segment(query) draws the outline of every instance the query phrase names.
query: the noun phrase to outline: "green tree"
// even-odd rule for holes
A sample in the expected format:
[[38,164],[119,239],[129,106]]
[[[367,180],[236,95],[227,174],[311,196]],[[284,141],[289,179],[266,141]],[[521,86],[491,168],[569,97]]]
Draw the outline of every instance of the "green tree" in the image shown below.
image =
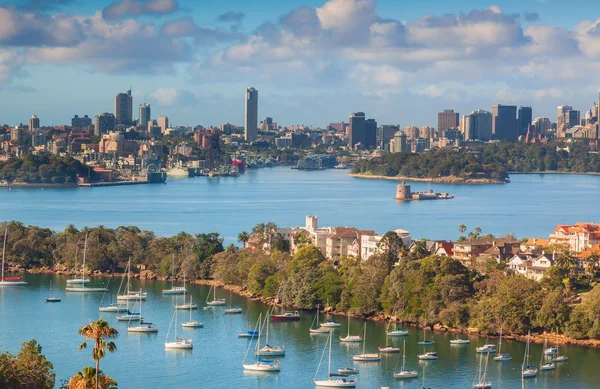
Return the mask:
[[536,320],[537,325],[545,328],[551,331],[559,331],[563,330],[569,319],[572,308],[567,304],[568,293],[563,287],[552,291],[544,297],[540,310],[538,311]]
[[70,378],[68,383],[65,389],[92,389],[96,388],[103,389],[114,389],[118,388],[117,382],[102,372],[103,371],[98,372],[94,367],[87,366]]
[[387,271],[388,273],[392,270],[393,266],[398,260],[400,250],[404,247],[403,242],[399,235],[394,231],[388,231],[377,245],[378,250],[382,253],[386,261],[387,265]]
[[21,349],[17,355],[13,355],[7,352],[0,354],[0,388],[11,389],[53,389],[55,382],[55,374],[53,370],[53,364],[46,359],[42,352],[42,347],[34,340],[29,340],[31,341],[22,343]]
[[[95,321],[91,321],[85,326],[80,328],[78,332],[88,340],[92,341],[94,345],[92,353],[92,358],[95,362],[95,389],[99,389],[100,360],[105,356],[106,351],[111,353],[115,352],[117,348],[115,343],[111,339],[117,338],[118,331],[102,319]],[[87,341],[80,344],[79,348],[80,352],[83,348],[87,348]]]
[[247,243],[250,238],[250,235],[245,231],[238,233],[238,242],[243,243],[243,247],[246,248]]

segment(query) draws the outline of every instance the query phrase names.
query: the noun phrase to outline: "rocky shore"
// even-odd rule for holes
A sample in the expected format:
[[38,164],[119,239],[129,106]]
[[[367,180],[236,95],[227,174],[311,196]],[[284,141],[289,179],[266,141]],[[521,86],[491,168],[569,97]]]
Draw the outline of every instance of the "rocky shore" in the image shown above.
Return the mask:
[[357,178],[374,179],[388,180],[401,181],[424,182],[431,183],[454,184],[470,184],[474,185],[491,184],[504,184],[505,182],[497,180],[489,179],[466,179],[459,177],[450,176],[446,177],[426,178],[420,178],[401,176],[386,176],[366,174],[360,174],[350,173],[349,176]]

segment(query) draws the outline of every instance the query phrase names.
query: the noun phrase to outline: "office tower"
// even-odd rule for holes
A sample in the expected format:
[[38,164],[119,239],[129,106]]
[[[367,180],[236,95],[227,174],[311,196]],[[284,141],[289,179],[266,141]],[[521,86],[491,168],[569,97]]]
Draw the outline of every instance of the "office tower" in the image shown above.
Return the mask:
[[35,115],[32,115],[30,119],[29,120],[29,129],[30,131],[34,129],[36,129],[40,127],[40,122],[39,118]]
[[518,138],[517,121],[517,107],[498,104],[492,106],[492,135],[493,139],[510,141],[514,141]]
[[377,123],[375,119],[367,119],[365,122],[365,140],[364,147],[367,149],[371,148],[375,148],[377,145],[376,137],[377,131]]
[[74,116],[71,120],[71,126],[75,128],[83,128],[88,127],[92,124],[92,120],[87,116],[89,115],[85,115],[82,117],[77,116],[79,115],[74,115]]
[[244,122],[245,130],[245,137],[246,141],[250,142],[255,141],[257,137],[258,117],[258,92],[255,88],[251,87],[246,89],[245,96],[245,118]]
[[394,137],[395,133],[399,131],[400,129],[398,125],[383,125],[381,128],[380,132],[379,145],[382,150],[388,150],[389,148],[389,143]]
[[471,114],[466,115],[461,118],[463,136],[464,140],[480,140],[487,141],[492,138],[492,115],[490,112],[482,110],[478,110],[470,113]]
[[158,126],[160,127],[161,133],[163,133],[164,134],[166,130],[169,126],[169,120],[167,116],[159,116],[158,119]]
[[354,148],[356,144],[360,143],[361,145],[365,146],[366,136],[366,132],[365,123],[366,121],[364,112],[354,112],[349,118],[348,143],[351,148]]
[[529,127],[532,123],[532,108],[528,106],[520,106],[518,110],[518,136],[525,136],[527,133]]
[[151,119],[151,109],[149,104],[143,103],[145,104],[140,104],[139,109],[139,118],[138,127],[142,127],[146,130],[147,124]]
[[450,128],[457,128],[459,124],[459,113],[455,113],[453,109],[446,109],[442,112],[438,112],[438,127],[437,125],[438,136],[443,131]]
[[116,120],[115,116],[111,113],[104,112],[99,114],[95,116],[94,131],[94,136],[100,136],[105,133],[114,129],[116,125]]
[[115,114],[116,124],[131,125],[133,121],[132,106],[133,108],[131,90],[129,90],[125,93],[120,93],[116,95],[115,100]]
[[532,125],[535,129],[536,132],[540,134],[545,136],[552,128],[552,123],[550,119],[541,117],[537,117],[533,120]]
[[558,135],[561,134],[567,129],[565,126],[564,115],[566,111],[572,110],[572,106],[564,105],[562,105],[557,107],[557,114],[556,125],[557,137],[562,137]]
[[574,127],[572,126],[580,125],[580,111],[571,109],[564,112],[564,117],[563,121],[565,128],[565,130]]

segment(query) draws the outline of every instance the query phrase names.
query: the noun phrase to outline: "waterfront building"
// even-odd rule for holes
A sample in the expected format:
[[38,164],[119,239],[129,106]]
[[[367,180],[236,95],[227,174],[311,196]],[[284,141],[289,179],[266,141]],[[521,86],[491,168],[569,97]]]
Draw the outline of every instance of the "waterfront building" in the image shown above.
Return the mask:
[[245,140],[249,142],[256,141],[257,137],[258,123],[258,92],[255,88],[251,87],[246,89],[245,96],[245,117],[244,121],[245,131]]
[[149,104],[143,103],[145,104],[140,104],[139,109],[139,116],[138,127],[140,127],[146,130],[148,129],[150,125],[149,123],[151,120],[151,108]]
[[549,235],[548,241],[552,244],[562,244],[569,247],[570,250],[576,252],[581,252],[594,246],[600,244],[600,224],[592,223],[577,222],[573,225],[559,225],[555,228],[553,233]]
[[111,113],[104,112],[99,114],[95,116],[94,127],[94,136],[102,136],[102,134],[106,133],[115,129],[116,124],[116,120],[115,116]]
[[132,110],[133,106],[132,101],[133,103],[132,97],[131,90],[129,90],[125,93],[118,93],[115,97],[115,112],[114,116],[116,120],[116,125],[121,124],[126,125],[130,125],[133,123],[132,116],[133,118]]
[[492,106],[492,138],[498,140],[514,141],[518,138],[517,119],[517,106],[497,104]]
[[35,115],[32,115],[30,119],[29,120],[29,131],[40,128],[40,122],[39,118]]
[[349,118],[348,139],[348,143],[349,147],[353,149],[358,144],[365,146],[366,131],[365,122],[366,120],[364,112],[354,112]]
[[459,114],[452,109],[446,109],[442,112],[438,112],[438,123],[437,128],[438,136],[441,137],[441,132],[451,128],[457,128],[459,125]]
[[92,119],[87,116],[89,115],[85,115],[82,117],[77,116],[79,115],[74,115],[74,116],[71,120],[71,126],[74,128],[86,128],[92,125]]
[[529,106],[520,106],[518,110],[518,136],[525,136],[532,123],[532,108]]

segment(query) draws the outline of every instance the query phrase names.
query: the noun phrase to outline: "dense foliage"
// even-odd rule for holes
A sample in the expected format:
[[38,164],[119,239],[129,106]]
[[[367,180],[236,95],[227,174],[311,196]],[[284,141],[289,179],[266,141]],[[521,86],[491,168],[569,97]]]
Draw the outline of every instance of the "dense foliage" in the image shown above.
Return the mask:
[[405,153],[385,154],[379,157],[359,161],[354,168],[353,173],[389,176],[399,176],[419,178],[457,177],[465,179],[486,178],[496,180],[504,180],[509,172],[575,172],[579,173],[600,172],[600,155],[591,151],[587,143],[581,141],[567,144],[561,144],[557,142],[550,142],[546,145],[517,143],[495,143],[482,145],[459,151],[448,149],[434,150],[417,154]]
[[21,158],[11,158],[6,161],[0,162],[0,179],[10,182],[39,183],[52,183],[56,184],[75,183],[77,175],[88,176],[88,168],[79,161],[71,157],[62,157],[47,153],[39,153],[37,154],[28,154]]
[[53,370],[53,364],[47,360],[41,352],[43,348],[34,340],[23,343],[21,349],[17,355],[13,355],[7,352],[0,354],[0,388],[9,389],[29,389],[33,388],[40,389],[53,389],[55,381],[55,374]]

